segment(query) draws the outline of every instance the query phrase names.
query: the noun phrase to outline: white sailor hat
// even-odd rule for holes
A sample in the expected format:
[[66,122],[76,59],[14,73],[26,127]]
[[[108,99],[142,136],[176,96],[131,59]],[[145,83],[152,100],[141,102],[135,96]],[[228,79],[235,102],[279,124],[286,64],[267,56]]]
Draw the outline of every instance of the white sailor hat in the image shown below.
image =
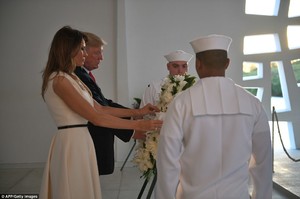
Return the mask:
[[164,56],[167,60],[168,62],[179,61],[184,61],[188,62],[192,59],[193,55],[189,53],[185,52],[181,50],[177,50],[175,51],[174,51],[170,53],[169,54]]
[[228,51],[230,45],[232,41],[232,40],[230,37],[222,35],[218,35],[214,34],[213,35],[209,35],[204,37],[200,37],[190,42],[191,45],[195,53],[201,52],[209,50],[223,50]]

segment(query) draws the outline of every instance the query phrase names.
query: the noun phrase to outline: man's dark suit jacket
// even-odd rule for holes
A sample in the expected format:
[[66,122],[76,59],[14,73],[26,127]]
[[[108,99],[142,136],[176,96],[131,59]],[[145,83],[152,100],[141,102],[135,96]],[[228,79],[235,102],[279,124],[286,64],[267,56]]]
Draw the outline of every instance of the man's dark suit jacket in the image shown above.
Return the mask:
[[[130,141],[131,137],[133,133],[133,130],[118,129],[114,129],[96,126],[95,126],[89,122],[88,128],[94,143],[95,148],[96,152],[97,160],[99,175],[103,175],[112,174],[114,170],[114,136],[116,136],[123,141],[126,142]],[[86,85],[91,91],[94,99],[100,104],[104,106],[108,106],[122,108],[127,108],[119,104],[115,103],[111,100],[105,98],[102,93],[100,87],[96,84],[85,70],[81,67],[76,67],[75,73]]]

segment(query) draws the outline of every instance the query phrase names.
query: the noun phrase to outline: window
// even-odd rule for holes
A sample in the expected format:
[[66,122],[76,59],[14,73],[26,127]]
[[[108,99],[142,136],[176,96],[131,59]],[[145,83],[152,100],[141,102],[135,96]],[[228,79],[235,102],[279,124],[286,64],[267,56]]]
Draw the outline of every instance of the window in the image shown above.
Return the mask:
[[251,93],[255,96],[261,101],[262,100],[263,92],[263,88],[259,87],[244,87],[247,91]]
[[300,26],[293,26],[291,25],[287,27],[287,35],[288,45],[289,49],[296,49],[300,48],[300,38],[299,40],[300,34]]
[[283,112],[290,111],[290,105],[288,92],[286,82],[285,75],[282,62],[280,61],[274,61],[270,63],[272,79],[272,83],[271,88],[272,89],[271,94],[271,107],[275,107],[276,111],[279,112]]
[[[293,132],[293,127],[291,122],[284,121],[280,121],[278,122],[282,138],[284,145],[287,149],[294,148],[292,149],[296,148],[295,143],[295,139],[293,133],[290,132]],[[282,150],[282,146],[279,135],[277,127],[277,123],[274,127],[274,149],[278,149]],[[269,122],[269,125],[271,129],[272,127],[272,122]]]
[[[299,107],[299,101],[295,101],[290,102],[285,72],[285,70],[290,74],[292,68],[295,78],[290,77],[289,82],[295,82],[299,88],[300,86],[300,59],[298,56],[298,49],[300,49],[300,41],[299,37],[300,33],[300,26],[299,22],[300,12],[300,0],[291,0],[287,1],[273,0],[245,0],[245,15],[260,15],[259,17],[255,17],[255,19],[264,18],[273,18],[274,24],[278,20],[281,24],[272,28],[267,28],[259,31],[257,27],[257,32],[271,30],[265,34],[252,34],[256,30],[251,29],[251,34],[245,34],[243,46],[244,62],[242,63],[243,71],[242,77],[244,82],[245,89],[260,99],[262,99],[264,88],[269,88],[270,85],[272,90],[264,93],[265,95],[264,100],[270,99],[271,111],[274,106],[276,112],[285,112],[282,116],[280,123],[280,129],[285,132],[286,137],[282,138],[287,148],[296,148],[295,144],[294,133],[300,130],[296,124],[297,129],[293,129],[293,123],[300,122],[292,116],[296,110],[296,115]],[[270,76],[262,73],[269,69],[266,63],[270,63]],[[268,86],[265,81],[248,81],[258,79],[260,78],[270,81]],[[274,57],[278,57],[279,61],[273,61]],[[279,8],[283,8],[280,15],[278,15],[279,11]],[[291,60],[290,64],[285,61]],[[286,32],[283,32],[285,28]]]
[[300,87],[300,59],[294,59],[296,60],[292,60],[291,62],[294,74],[297,84],[298,87]]
[[243,80],[249,80],[262,78],[263,74],[263,67],[262,63],[254,62],[243,62]]
[[246,0],[245,11],[246,14],[261,15],[272,16],[276,16],[278,15],[279,5],[279,0]]
[[252,54],[270,53],[273,52],[279,52],[282,50],[281,49],[278,36],[277,34],[265,34],[263,35],[257,35],[245,36],[244,39],[244,46],[243,51],[245,55]]
[[300,0],[290,0],[289,10],[288,13],[288,17],[291,18],[300,16]]

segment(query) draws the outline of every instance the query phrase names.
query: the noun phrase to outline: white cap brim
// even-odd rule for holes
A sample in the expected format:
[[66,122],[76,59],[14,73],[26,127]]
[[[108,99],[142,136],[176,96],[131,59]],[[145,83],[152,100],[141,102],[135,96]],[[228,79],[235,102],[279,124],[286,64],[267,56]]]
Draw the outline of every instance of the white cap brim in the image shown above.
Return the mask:
[[168,62],[179,61],[184,61],[188,62],[192,59],[193,55],[189,53],[185,52],[181,50],[177,50],[175,51],[174,51],[170,53],[169,54],[164,56],[167,60]]
[[204,37],[200,37],[190,42],[191,45],[195,53],[201,52],[209,50],[223,50],[228,51],[232,40],[230,37],[222,35],[218,35],[214,34],[213,35],[209,35]]

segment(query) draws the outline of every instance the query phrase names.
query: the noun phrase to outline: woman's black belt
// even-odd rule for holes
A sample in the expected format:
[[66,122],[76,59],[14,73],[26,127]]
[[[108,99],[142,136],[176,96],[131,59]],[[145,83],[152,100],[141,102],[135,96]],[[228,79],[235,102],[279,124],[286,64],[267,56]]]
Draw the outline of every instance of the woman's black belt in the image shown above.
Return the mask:
[[56,127],[58,128],[58,130],[71,128],[86,127],[89,125],[87,124],[77,124],[73,125],[68,125]]

